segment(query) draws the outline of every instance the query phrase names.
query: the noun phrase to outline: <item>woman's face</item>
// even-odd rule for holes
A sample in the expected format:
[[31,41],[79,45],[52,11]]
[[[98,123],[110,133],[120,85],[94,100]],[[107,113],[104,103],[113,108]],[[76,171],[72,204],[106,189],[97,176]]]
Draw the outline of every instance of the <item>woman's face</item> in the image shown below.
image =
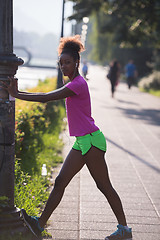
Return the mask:
[[76,63],[72,56],[68,55],[70,54],[64,53],[60,56],[59,64],[60,62],[60,68],[64,76],[69,76],[67,77],[71,78],[75,72],[76,68]]

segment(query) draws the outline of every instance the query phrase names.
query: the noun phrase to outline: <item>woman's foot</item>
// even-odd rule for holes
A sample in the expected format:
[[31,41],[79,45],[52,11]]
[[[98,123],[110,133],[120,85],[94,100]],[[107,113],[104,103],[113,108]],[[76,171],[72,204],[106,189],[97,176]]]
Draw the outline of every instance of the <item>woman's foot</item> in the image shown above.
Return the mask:
[[25,223],[35,236],[37,237],[41,236],[42,231],[44,231],[44,228],[41,228],[40,223],[39,225],[38,217],[29,216],[24,209],[21,209],[21,213],[24,221]]
[[119,224],[118,226],[117,224],[117,228],[118,228],[114,233],[109,236],[106,237],[105,240],[132,240],[132,229],[125,226]]

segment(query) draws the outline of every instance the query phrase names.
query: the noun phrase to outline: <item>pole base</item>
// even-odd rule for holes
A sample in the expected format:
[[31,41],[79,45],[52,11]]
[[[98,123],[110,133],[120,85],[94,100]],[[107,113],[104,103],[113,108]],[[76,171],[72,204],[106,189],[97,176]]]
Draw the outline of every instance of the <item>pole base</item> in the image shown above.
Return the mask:
[[12,240],[16,239],[21,240],[35,240],[35,238],[33,235],[24,224],[24,223],[20,215],[20,211],[18,208],[14,208],[14,209],[7,210],[0,212],[0,240]]

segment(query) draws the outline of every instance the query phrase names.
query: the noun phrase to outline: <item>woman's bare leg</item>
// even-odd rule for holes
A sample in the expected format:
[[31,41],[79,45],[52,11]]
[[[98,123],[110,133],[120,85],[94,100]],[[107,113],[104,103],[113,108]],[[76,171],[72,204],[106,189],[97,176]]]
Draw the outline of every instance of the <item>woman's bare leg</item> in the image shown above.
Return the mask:
[[81,153],[82,152],[72,149],[68,155],[64,163],[60,172],[55,181],[54,187],[51,193],[44,209],[39,219],[39,223],[41,227],[45,227],[44,226],[51,215],[60,202],[63,196],[65,188],[71,180],[75,175],[75,174],[79,172],[84,165],[85,163]]
[[108,173],[108,169],[104,158],[104,152],[94,147],[92,147],[88,153],[84,156],[85,161],[88,168],[100,191],[104,194],[108,201],[118,221],[118,223],[124,226],[126,226],[127,225],[126,220],[123,209],[121,201],[117,193],[112,186],[111,182],[110,181]]

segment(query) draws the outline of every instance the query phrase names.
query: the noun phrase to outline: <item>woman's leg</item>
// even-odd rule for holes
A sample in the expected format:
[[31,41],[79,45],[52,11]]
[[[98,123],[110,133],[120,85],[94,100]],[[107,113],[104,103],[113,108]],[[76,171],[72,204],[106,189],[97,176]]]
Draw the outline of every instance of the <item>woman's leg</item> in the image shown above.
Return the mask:
[[100,191],[104,194],[108,201],[118,221],[118,223],[124,226],[126,226],[127,225],[126,220],[123,209],[121,201],[117,193],[112,186],[111,182],[110,181],[108,173],[108,169],[104,158],[104,152],[98,149],[99,148],[92,147],[88,153],[84,156],[85,161],[88,168]]
[[64,193],[65,188],[71,180],[75,175],[75,174],[79,172],[82,167],[83,167],[85,163],[82,157],[82,156],[81,152],[76,150],[72,149],[68,155],[64,163],[60,172],[55,181],[54,187],[50,195],[42,214],[39,219],[39,223],[41,227],[45,227],[44,226],[51,215],[60,202]]
[[115,88],[115,84],[112,80],[111,83],[111,89],[112,97],[114,97]]

